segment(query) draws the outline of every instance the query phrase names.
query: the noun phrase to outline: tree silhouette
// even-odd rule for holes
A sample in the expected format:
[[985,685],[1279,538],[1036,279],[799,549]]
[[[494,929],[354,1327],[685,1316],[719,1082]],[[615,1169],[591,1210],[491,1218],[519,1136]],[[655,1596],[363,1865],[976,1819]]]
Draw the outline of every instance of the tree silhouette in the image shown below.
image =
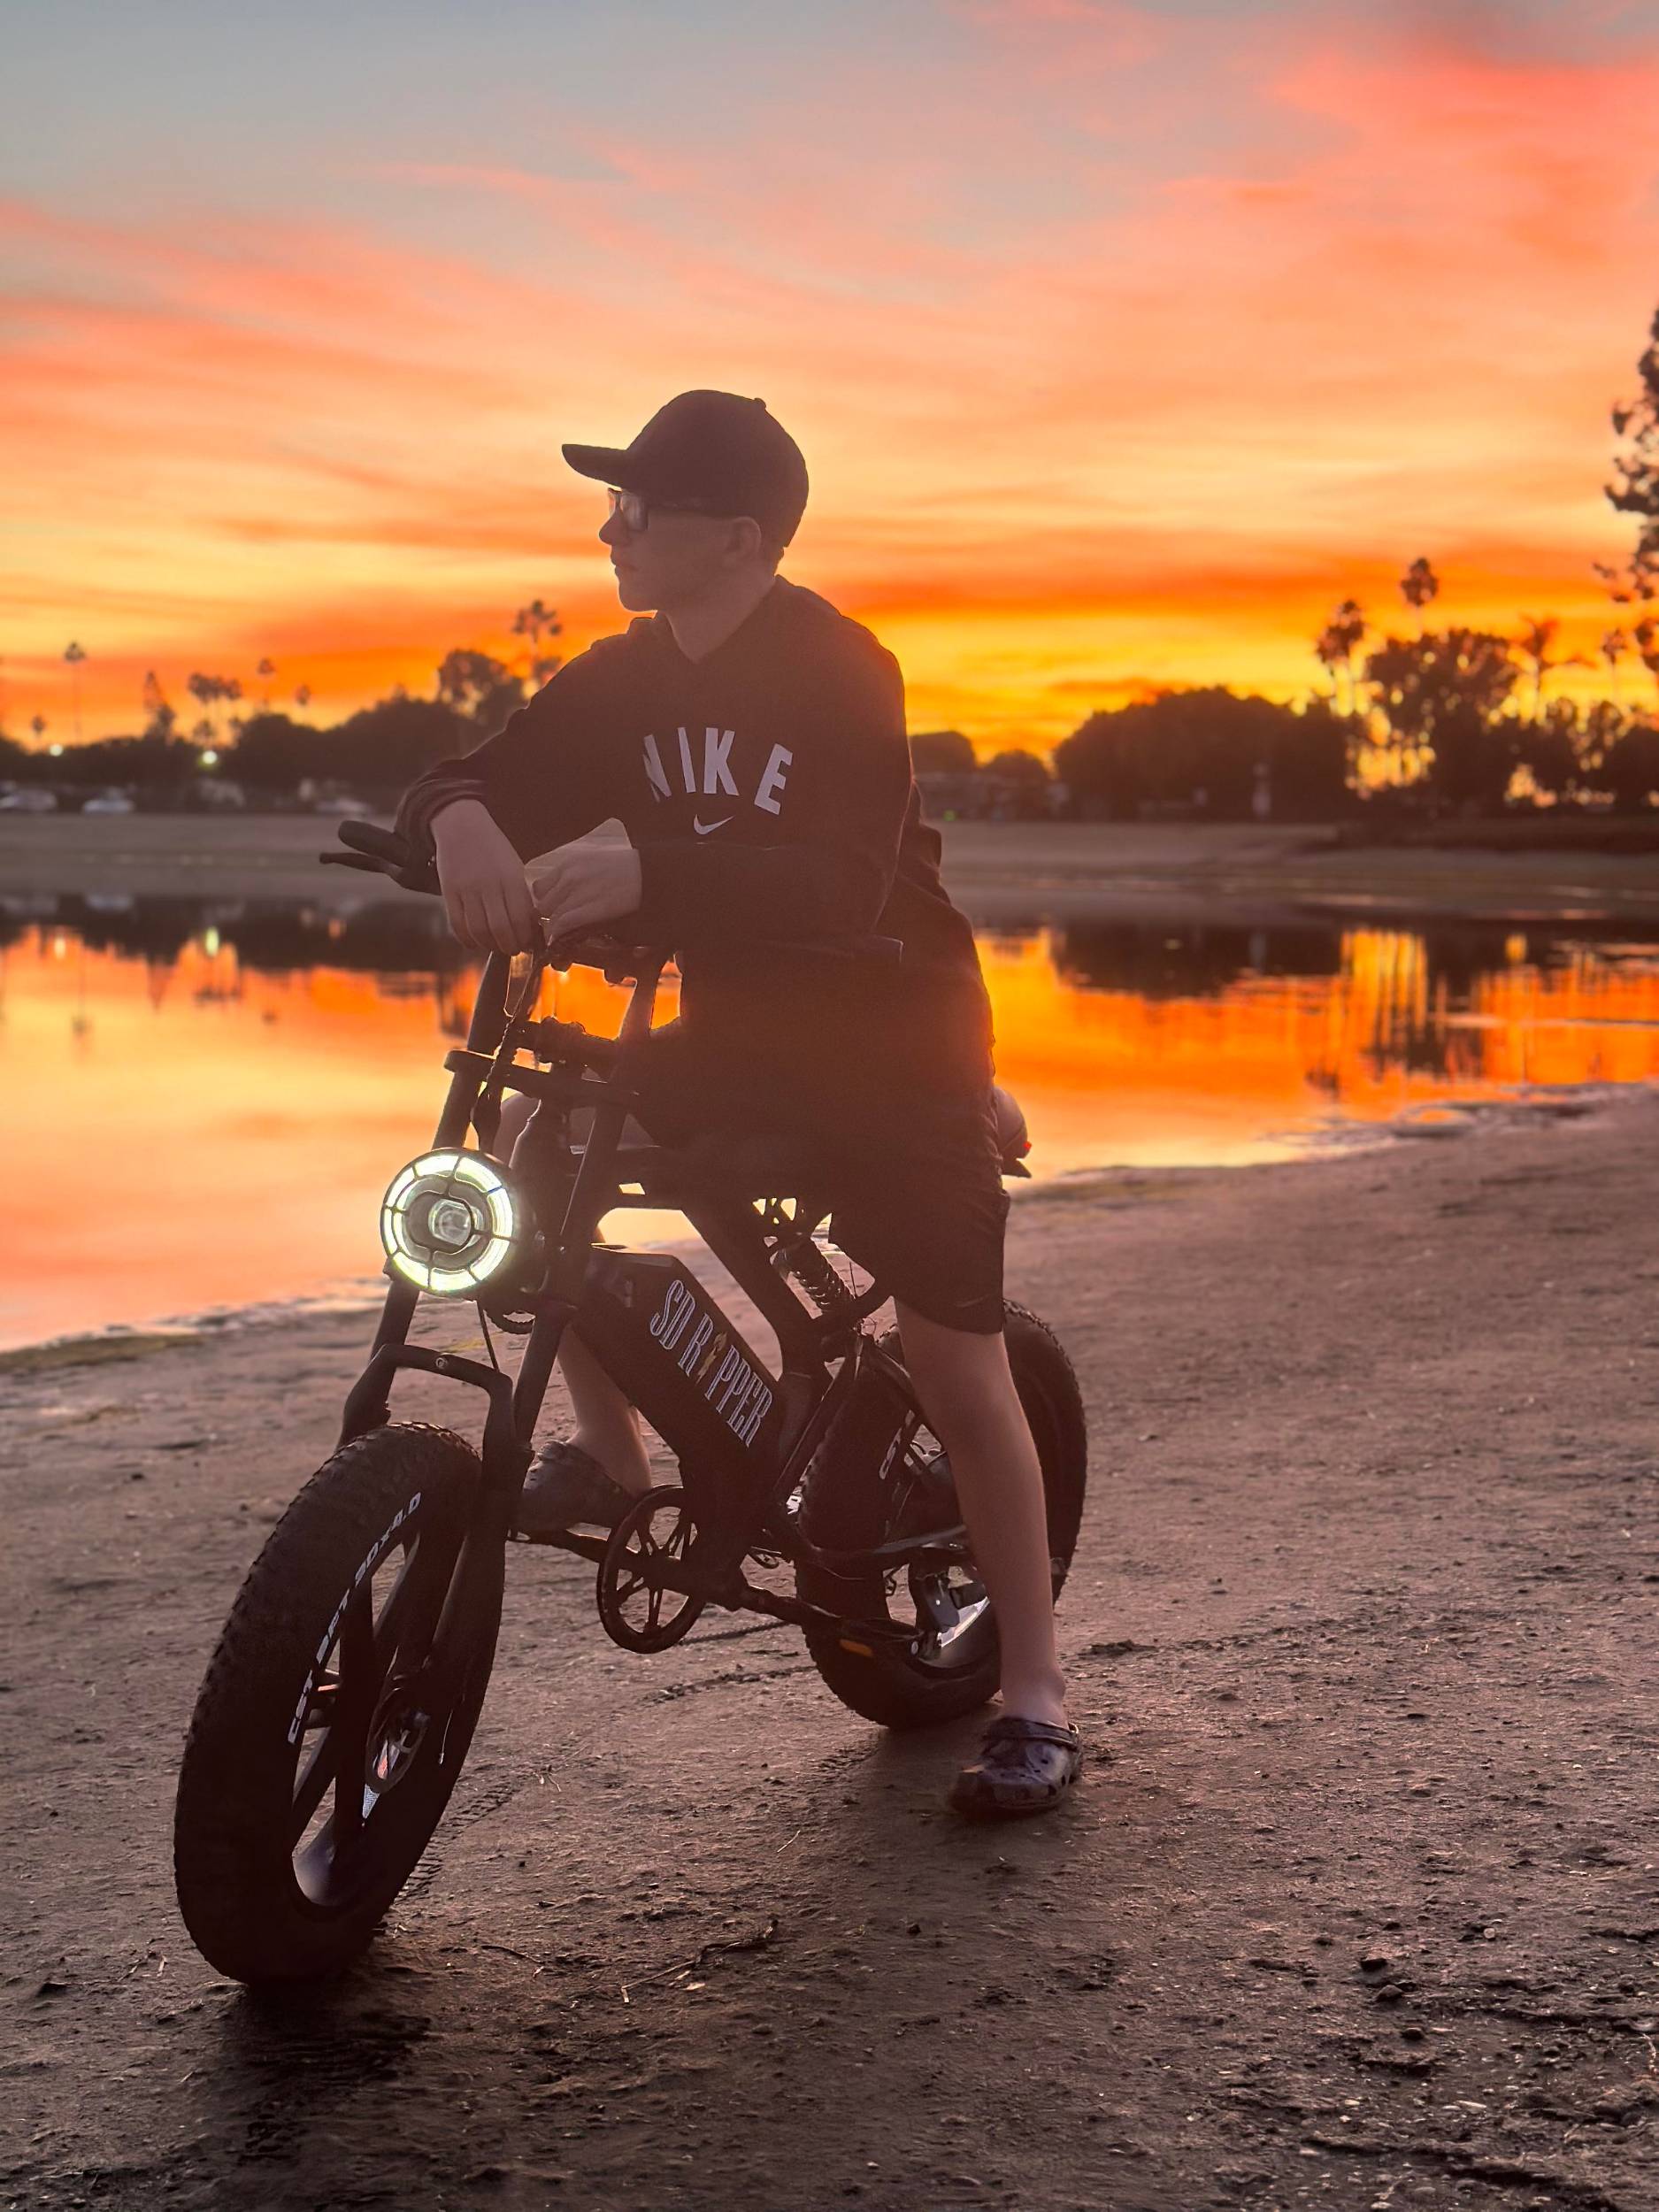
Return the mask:
[[403,695],[385,699],[351,717],[333,730],[323,733],[329,774],[345,779],[353,789],[392,797],[436,761],[461,753],[476,736],[450,703]]
[[218,726],[211,710],[220,703],[238,700],[243,695],[240,679],[224,677],[202,672],[192,672],[187,681],[187,688],[205,710],[194,733],[199,738],[204,734],[209,744],[217,742]]
[[42,714],[37,711],[32,718],[29,726],[37,743],[44,735],[49,726],[48,719]]
[[1276,812],[1290,818],[1314,818],[1340,810],[1346,803],[1349,723],[1322,699],[1300,710],[1256,695],[1240,696],[1220,686],[1167,693],[1115,710],[1098,711],[1055,749],[1054,773],[1069,787],[1079,811],[1131,820],[1148,805],[1192,806],[1202,788],[1209,815],[1246,819],[1253,810],[1258,764],[1267,764]]
[[1427,558],[1420,557],[1412,562],[1401,580],[1399,588],[1406,604],[1418,614],[1419,636],[1422,633],[1425,609],[1439,595],[1440,583]]
[[[1624,564],[1592,564],[1617,605],[1632,608],[1636,618],[1628,620],[1628,641],[1647,671],[1659,682],[1659,623],[1652,611],[1659,596],[1659,314],[1656,311],[1649,327],[1648,342],[1638,362],[1639,397],[1616,405],[1611,411],[1612,428],[1623,445],[1614,455],[1615,481],[1602,488],[1614,510],[1637,518],[1636,539],[1629,559]],[[1632,729],[1630,744],[1619,746],[1621,782],[1616,803],[1628,804],[1646,770],[1631,764],[1646,757]]]
[[303,779],[335,773],[329,755],[329,734],[278,712],[253,714],[244,724],[225,764],[231,777],[251,789],[275,794],[293,794]]
[[1617,700],[1619,693],[1618,664],[1631,649],[1631,641],[1624,630],[1616,626],[1603,634],[1600,642],[1600,654],[1608,667],[1614,701]]
[[1533,716],[1517,733],[1518,764],[1527,770],[1537,790],[1561,802],[1578,798],[1586,787],[1592,749],[1590,730],[1581,722],[1578,706],[1571,700],[1556,699]]
[[556,654],[542,655],[539,645],[543,634],[552,639],[563,634],[562,621],[555,611],[546,606],[539,596],[516,612],[511,627],[513,634],[529,637],[531,648],[529,668],[531,680],[538,687],[549,680],[562,664],[562,657]]
[[1508,640],[1495,634],[1457,628],[1407,640],[1391,638],[1368,658],[1365,672],[1406,781],[1422,780],[1432,802],[1459,807],[1501,804],[1521,756],[1518,722],[1498,718],[1519,676]]
[[1634,401],[1616,405],[1611,413],[1612,428],[1624,445],[1614,456],[1616,481],[1603,488],[1614,510],[1637,518],[1637,539],[1629,562],[1622,571],[1596,563],[1597,572],[1609,582],[1616,603],[1647,605],[1659,596],[1659,314],[1656,311],[1650,326],[1647,344],[1637,365],[1641,393]]
[[276,671],[275,664],[267,657],[264,657],[257,664],[256,672],[265,687],[260,703],[261,711],[268,711],[270,707],[269,684]]
[[1047,763],[1030,751],[1010,748],[998,753],[987,763],[981,773],[989,782],[1002,787],[1001,801],[1016,819],[1033,819],[1045,818],[1050,810],[1050,793],[1054,780]]
[[913,769],[917,774],[935,773],[970,774],[974,772],[978,760],[969,738],[956,730],[912,733],[909,741]]
[[524,699],[524,683],[504,664],[482,651],[458,648],[448,653],[436,672],[438,702],[470,720],[486,736],[493,733]]
[[1560,630],[1559,618],[1522,615],[1522,631],[1517,644],[1532,680],[1532,720],[1541,724],[1544,716],[1543,690],[1547,675],[1558,668],[1593,666],[1587,657],[1577,654],[1551,657],[1550,649]]
[[1616,808],[1622,811],[1640,811],[1659,803],[1659,727],[1647,721],[1633,722],[1609,748],[1597,775],[1598,787],[1611,793]]
[[1339,668],[1346,673],[1348,691],[1348,713],[1357,713],[1359,704],[1352,656],[1368,631],[1368,624],[1359,603],[1349,597],[1340,603],[1315,641],[1315,656],[1332,674],[1333,699],[1340,707],[1340,703],[1335,680]]
[[152,731],[159,728],[164,735],[170,734],[177,718],[176,713],[168,702],[157,673],[154,669],[147,671],[143,680],[142,697],[147,728]]

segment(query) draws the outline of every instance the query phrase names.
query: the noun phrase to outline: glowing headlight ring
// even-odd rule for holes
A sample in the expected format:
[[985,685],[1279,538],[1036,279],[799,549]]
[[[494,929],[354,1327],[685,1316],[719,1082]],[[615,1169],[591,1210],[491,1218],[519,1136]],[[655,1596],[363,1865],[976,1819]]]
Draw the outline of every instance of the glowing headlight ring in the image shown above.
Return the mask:
[[[436,1295],[470,1295],[502,1267],[513,1248],[520,1223],[512,1192],[494,1164],[473,1153],[434,1151],[408,1164],[394,1179],[382,1203],[380,1225],[383,1247],[396,1273],[419,1289]],[[451,1194],[458,1182],[480,1196],[488,1225],[482,1247],[462,1266],[443,1266],[434,1255],[430,1244],[423,1249],[410,1228],[410,1210],[423,1198]]]

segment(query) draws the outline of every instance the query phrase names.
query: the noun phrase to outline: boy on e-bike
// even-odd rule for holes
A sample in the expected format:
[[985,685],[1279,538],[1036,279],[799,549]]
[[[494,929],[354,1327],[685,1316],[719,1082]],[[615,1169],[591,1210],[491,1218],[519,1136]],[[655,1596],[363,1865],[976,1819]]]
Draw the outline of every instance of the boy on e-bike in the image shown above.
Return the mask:
[[[999,1626],[1002,1711],[950,1793],[957,1810],[983,1816],[1043,1811],[1070,1791],[1082,1763],[1056,1655],[1041,1472],[1002,1338],[1003,1192],[992,1098],[991,1014],[970,926],[941,887],[939,834],[923,824],[910,767],[900,668],[870,632],[776,572],[806,504],[808,474],[799,449],[759,400],[700,390],[671,400],[626,449],[565,445],[570,465],[610,488],[611,513],[601,529],[632,624],[572,660],[484,746],[433,767],[404,794],[396,827],[435,860],[452,927],[465,945],[506,952],[608,926],[636,942],[674,946],[682,979],[680,1018],[650,1037],[637,1113],[658,1142],[681,1142],[699,1126],[806,1132],[825,1161],[836,1242],[892,1287],[904,1362],[930,1426],[945,1448],[972,1549]],[[570,1330],[557,1355],[577,1416],[574,1437],[542,1450],[526,1480],[518,1525],[527,1535],[616,1519],[652,1479],[636,1413]],[[899,964],[823,963],[807,988],[760,941],[833,940],[876,933],[902,941]],[[626,829],[626,848],[572,844],[611,818]]]

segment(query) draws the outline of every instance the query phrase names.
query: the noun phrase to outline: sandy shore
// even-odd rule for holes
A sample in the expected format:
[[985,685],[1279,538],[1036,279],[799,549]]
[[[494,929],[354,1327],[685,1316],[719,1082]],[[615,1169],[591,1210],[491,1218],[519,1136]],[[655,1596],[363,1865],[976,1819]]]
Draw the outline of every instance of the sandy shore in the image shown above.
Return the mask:
[[1659,2198],[1659,1928],[1652,1836],[1659,1566],[1659,1270],[1650,1231],[1659,1100],[1646,1093],[1311,1164],[1101,1178],[1022,1193],[1010,1225],[1010,1288],[1058,1326],[1084,1378],[1094,1436],[1091,1504],[1060,1620],[1091,1765],[1063,1813],[1010,1832],[965,1830],[939,1801],[977,1730],[889,1742],[831,1701],[791,1631],[712,1614],[682,1647],[640,1660],[603,1641],[579,1563],[514,1550],[497,1678],[455,1804],[426,1868],[359,1970],[310,2002],[262,2006],[214,1979],[184,1939],[171,1905],[167,1826],[180,1733],[221,1619],[269,1522],[323,1455],[368,1332],[358,1317],[278,1322],[84,1366],[19,1362],[0,1373],[9,1798],[4,1868],[10,2120],[0,2203],[26,2211],[578,2205],[599,2212],[950,2212],[970,2204],[1141,2212],[1313,2206],[1647,2212]]
[[[956,824],[945,826],[944,872],[953,895],[977,922],[1127,914],[1150,918],[1246,916],[1261,924],[1310,914],[1508,919],[1607,916],[1641,923],[1659,920],[1659,865],[1647,855],[1339,848],[1334,830],[1316,826]],[[374,877],[318,864],[317,855],[334,847],[335,825],[326,818],[270,816],[0,817],[0,897],[50,899],[61,893],[296,900],[339,909],[398,894]]]

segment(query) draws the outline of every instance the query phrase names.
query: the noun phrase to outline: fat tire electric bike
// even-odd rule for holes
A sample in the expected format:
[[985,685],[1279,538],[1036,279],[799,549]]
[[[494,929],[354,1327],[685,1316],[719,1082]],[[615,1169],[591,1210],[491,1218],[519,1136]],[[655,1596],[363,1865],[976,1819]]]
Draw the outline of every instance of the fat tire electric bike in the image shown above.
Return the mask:
[[[821,1164],[798,1138],[748,1132],[665,1147],[634,1118],[631,1081],[670,953],[600,934],[484,964],[465,1045],[447,1054],[450,1084],[430,1149],[393,1179],[380,1218],[389,1287],[366,1365],[347,1396],[338,1447],[276,1524],[240,1591],[207,1670],[186,1740],[175,1805],[177,1897],[188,1933],[216,1970],[250,1985],[336,1974],[361,1951],[420,1860],[454,1789],[483,1705],[500,1628],[507,1542],[561,1335],[572,1327],[668,1447],[680,1479],[649,1490],[605,1536],[571,1530],[548,1540],[595,1563],[600,1622],[624,1648],[658,1652],[680,1640],[709,1606],[754,1610],[799,1626],[822,1680],[855,1713],[895,1731],[948,1721],[985,1705],[998,1687],[997,1629],[967,1542],[944,1454],[911,1390],[897,1333],[875,1320],[889,1294],[835,1265],[823,1234],[833,1208]],[[1006,1305],[1010,1363],[1042,1465],[1055,1594],[1067,1575],[1084,1504],[1087,1439],[1081,1395],[1065,1350],[1035,1314]],[[768,1322],[782,1353],[773,1374],[679,1255],[601,1241],[604,1217],[634,1206],[679,1210]],[[536,1012],[542,972],[581,964],[634,987],[614,1038]],[[482,1396],[480,1437],[390,1417],[393,1386],[411,1370],[437,1374]],[[435,894],[436,873],[388,831],[349,821],[334,860]],[[477,1306],[488,1360],[409,1340],[424,1295]],[[805,962],[902,957],[896,940],[775,948]],[[997,1094],[1003,1173],[1025,1175],[1024,1118]],[[495,1156],[506,1094],[534,1104],[509,1164]],[[496,1360],[492,1328],[524,1340],[516,1377]],[[782,1565],[793,1578],[792,1595],[750,1578]]]

